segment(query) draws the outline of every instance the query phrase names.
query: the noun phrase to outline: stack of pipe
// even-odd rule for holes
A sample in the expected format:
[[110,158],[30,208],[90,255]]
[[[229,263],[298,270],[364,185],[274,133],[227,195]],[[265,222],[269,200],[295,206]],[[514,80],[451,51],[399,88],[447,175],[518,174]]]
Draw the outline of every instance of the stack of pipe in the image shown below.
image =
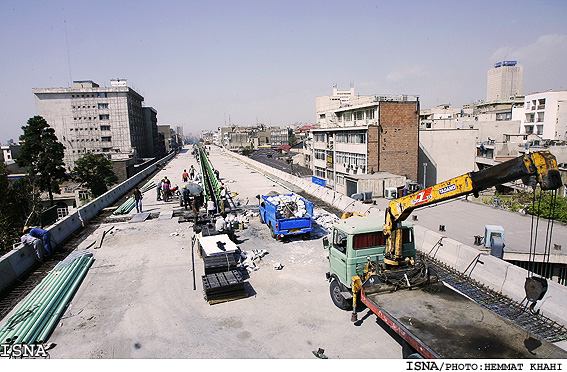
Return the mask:
[[[133,197],[129,197],[124,203],[113,212],[114,215],[126,214],[130,212],[134,207],[135,206],[135,202]],[[155,187],[156,187],[156,185],[153,181],[149,181],[147,184],[140,188],[140,191],[143,193]]]
[[2,344],[12,344],[16,343],[29,344],[45,343],[56,325],[59,319],[87,272],[93,261],[92,253],[83,253],[71,260],[63,261],[53,269],[29,295],[17,311],[0,330],[0,347],[8,347]]

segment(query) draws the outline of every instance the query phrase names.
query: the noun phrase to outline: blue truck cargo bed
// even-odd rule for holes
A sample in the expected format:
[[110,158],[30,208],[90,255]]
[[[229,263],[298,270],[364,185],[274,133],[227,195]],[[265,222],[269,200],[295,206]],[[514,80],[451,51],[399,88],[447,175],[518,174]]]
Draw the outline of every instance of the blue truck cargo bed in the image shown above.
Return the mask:
[[270,229],[272,237],[277,238],[282,238],[289,235],[302,235],[307,236],[312,230],[313,203],[296,194],[293,193],[289,194],[281,194],[269,196],[261,196],[259,199],[259,211],[261,221],[267,224]]

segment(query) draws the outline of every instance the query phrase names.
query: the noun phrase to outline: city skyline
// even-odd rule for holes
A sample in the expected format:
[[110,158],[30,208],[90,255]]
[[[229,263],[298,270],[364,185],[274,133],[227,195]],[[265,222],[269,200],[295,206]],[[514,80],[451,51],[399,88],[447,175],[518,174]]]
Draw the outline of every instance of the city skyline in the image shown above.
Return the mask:
[[486,98],[486,73],[499,60],[516,60],[524,67],[523,94],[567,88],[566,75],[561,65],[567,54],[567,27],[563,20],[567,4],[558,0],[537,4],[522,1],[474,2],[427,1],[406,3],[357,1],[347,3],[335,1],[241,2],[164,2],[156,6],[155,2],[120,3],[101,1],[94,3],[60,1],[45,3],[6,1],[0,4],[0,26],[4,57],[0,61],[2,94],[1,143],[18,139],[27,120],[37,114],[32,88],[70,87],[73,80],[92,80],[103,86],[110,86],[110,79],[121,78],[145,98],[145,105],[157,109],[159,125],[183,126],[186,134],[215,129],[226,124],[251,125],[257,122],[276,126],[315,122],[315,96],[332,94],[333,84],[342,90],[354,85],[356,94],[418,95],[423,109],[450,102],[455,107]]

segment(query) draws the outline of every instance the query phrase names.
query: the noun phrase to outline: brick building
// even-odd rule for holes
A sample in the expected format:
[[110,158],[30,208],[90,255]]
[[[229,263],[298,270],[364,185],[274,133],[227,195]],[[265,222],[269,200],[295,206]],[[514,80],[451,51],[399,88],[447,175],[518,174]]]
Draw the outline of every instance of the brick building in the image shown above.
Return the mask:
[[[363,191],[371,191],[379,197],[386,183],[383,172],[390,174],[393,181],[386,186],[403,186],[407,179],[417,182],[418,172],[419,132],[419,97],[398,96],[394,97],[376,96],[351,96],[348,101],[344,100],[339,105],[317,112],[319,129],[313,129],[313,175],[325,182],[325,186],[348,195]],[[376,179],[376,185],[370,186],[369,180]],[[322,107],[319,99],[317,107]],[[366,189],[361,189],[362,183]]]

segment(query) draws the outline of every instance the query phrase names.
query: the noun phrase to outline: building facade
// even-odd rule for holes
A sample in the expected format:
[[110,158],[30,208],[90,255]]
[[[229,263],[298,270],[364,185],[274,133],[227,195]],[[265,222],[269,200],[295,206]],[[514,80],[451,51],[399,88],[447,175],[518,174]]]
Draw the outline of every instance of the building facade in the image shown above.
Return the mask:
[[522,122],[522,133],[527,134],[535,134],[547,140],[562,141],[567,141],[567,91],[549,91],[546,92],[530,94],[525,96],[525,102],[522,109],[524,115],[520,115]]
[[76,161],[87,153],[102,155],[112,160],[132,158],[136,159],[149,154],[147,138],[153,134],[146,131],[153,126],[144,124],[143,104],[144,98],[128,86],[126,80],[115,79],[111,81],[111,87],[101,87],[93,81],[75,81],[72,88],[33,88],[35,98],[37,114],[43,117],[54,130],[59,140],[65,147],[65,153],[64,162],[67,169],[72,170]]
[[495,64],[493,69],[489,69],[487,76],[487,102],[496,101],[509,100],[510,98],[521,94],[522,89],[523,71],[523,67],[518,65],[516,61],[503,61]]
[[419,101],[417,97],[399,96],[395,97],[373,96],[358,96],[342,101],[340,107],[316,105],[320,109],[330,108],[330,110],[317,112],[317,125],[320,129],[313,129],[313,154],[311,158],[313,167],[313,175],[325,181],[326,186],[348,195],[361,191],[357,185],[359,180],[379,172],[386,172],[417,181],[418,171],[419,127]]

